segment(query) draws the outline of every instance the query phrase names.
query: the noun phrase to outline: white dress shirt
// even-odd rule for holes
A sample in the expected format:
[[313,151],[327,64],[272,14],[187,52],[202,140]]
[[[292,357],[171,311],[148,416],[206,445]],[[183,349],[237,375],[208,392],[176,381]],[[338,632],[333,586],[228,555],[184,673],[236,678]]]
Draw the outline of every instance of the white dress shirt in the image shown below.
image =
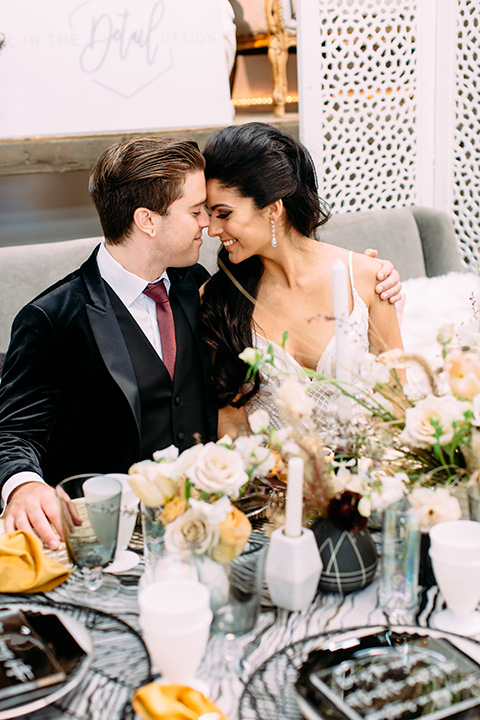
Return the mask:
[[[158,326],[155,301],[143,294],[143,292],[149,282],[124,269],[120,263],[114,259],[102,242],[97,255],[97,262],[101,276],[115,292],[141,328],[161,358],[162,356],[160,333]],[[11,476],[4,484],[2,490],[2,498],[5,505],[11,492],[20,485],[32,481],[45,482],[41,476],[31,471],[22,471]],[[170,289],[170,281],[165,271],[157,281],[163,280],[168,294]]]

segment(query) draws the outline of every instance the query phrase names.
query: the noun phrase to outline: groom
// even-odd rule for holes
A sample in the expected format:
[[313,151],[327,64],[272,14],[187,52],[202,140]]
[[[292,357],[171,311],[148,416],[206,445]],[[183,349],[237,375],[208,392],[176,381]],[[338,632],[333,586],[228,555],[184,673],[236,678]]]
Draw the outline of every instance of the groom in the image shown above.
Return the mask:
[[[107,149],[92,171],[89,190],[100,218],[105,240],[82,266],[23,308],[15,319],[0,386],[0,482],[6,507],[5,530],[33,530],[53,549],[59,544],[51,525],[61,533],[54,486],[70,475],[91,472],[127,472],[132,462],[151,457],[154,451],[175,444],[181,451],[192,445],[198,436],[204,443],[216,437],[217,413],[210,381],[208,356],[196,333],[199,309],[198,287],[209,277],[207,271],[197,263],[203,229],[208,226],[203,158],[196,143],[176,139],[136,138]],[[160,317],[167,316],[167,331],[159,327],[157,304]],[[164,302],[152,299],[160,284]]]
[[[199,287],[208,277],[207,271],[197,263],[203,229],[208,226],[203,158],[195,142],[174,139],[138,137],[108,148],[92,170],[89,190],[101,221],[105,240],[80,268],[61,280],[23,308],[15,319],[0,386],[0,484],[5,507],[5,531],[20,529],[36,532],[49,548],[58,548],[61,529],[54,486],[69,475],[96,472],[127,472],[130,465],[173,443],[182,451],[200,438],[203,443],[216,438],[217,413],[209,373],[209,360],[196,332],[199,309]],[[399,293],[398,275],[387,262],[381,267],[383,291],[391,298]]]

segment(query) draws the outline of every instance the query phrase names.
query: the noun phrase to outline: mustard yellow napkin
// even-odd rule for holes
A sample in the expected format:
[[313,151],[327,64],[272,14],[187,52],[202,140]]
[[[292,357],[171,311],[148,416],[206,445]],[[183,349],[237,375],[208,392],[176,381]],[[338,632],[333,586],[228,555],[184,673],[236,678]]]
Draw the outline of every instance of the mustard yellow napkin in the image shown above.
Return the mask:
[[70,571],[58,562],[44,555],[42,543],[36,536],[21,530],[0,536],[0,592],[7,593],[17,593],[22,592],[29,593],[50,591],[68,578]]
[[190,687],[178,685],[163,685],[153,682],[137,690],[132,700],[132,706],[135,712],[146,720],[197,720],[202,714],[217,712],[221,720],[227,720],[224,714],[208,699],[200,692]]

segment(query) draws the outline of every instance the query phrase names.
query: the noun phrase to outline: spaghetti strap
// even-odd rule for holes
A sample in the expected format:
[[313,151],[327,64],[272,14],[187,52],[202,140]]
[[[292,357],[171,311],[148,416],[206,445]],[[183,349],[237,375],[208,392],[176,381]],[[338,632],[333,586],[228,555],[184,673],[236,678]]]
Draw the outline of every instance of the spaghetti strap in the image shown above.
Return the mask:
[[349,274],[352,291],[353,290],[355,289],[354,285],[353,276],[353,264],[352,260],[353,256],[353,252],[349,250],[348,256],[348,260]]

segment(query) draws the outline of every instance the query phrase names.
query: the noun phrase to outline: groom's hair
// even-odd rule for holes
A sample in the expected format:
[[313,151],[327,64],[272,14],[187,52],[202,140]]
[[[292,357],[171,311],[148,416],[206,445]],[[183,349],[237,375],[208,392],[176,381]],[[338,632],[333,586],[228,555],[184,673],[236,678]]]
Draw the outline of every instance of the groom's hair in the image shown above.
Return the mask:
[[182,196],[186,176],[190,173],[204,170],[205,162],[197,144],[192,141],[170,138],[148,137],[136,137],[123,142],[112,145],[100,157],[91,172],[89,182],[89,191],[98,213],[105,238],[112,244],[121,244],[129,235],[132,226],[134,213],[137,208],[144,207],[163,216],[167,215],[173,202]]

